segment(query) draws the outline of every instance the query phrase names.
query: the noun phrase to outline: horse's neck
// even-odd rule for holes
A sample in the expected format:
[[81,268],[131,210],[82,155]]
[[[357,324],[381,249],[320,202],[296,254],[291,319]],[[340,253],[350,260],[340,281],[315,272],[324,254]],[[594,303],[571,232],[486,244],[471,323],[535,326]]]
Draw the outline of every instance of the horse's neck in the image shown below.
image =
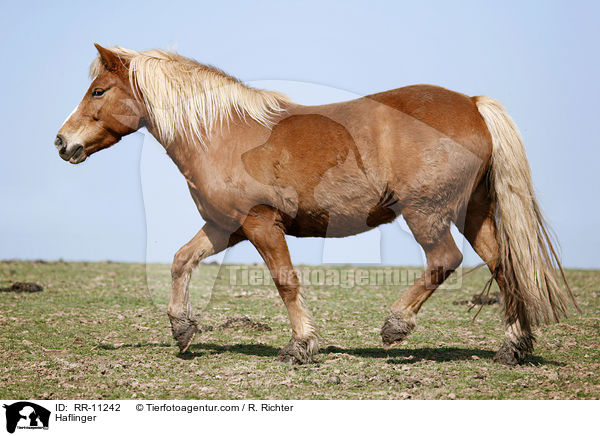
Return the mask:
[[241,164],[239,155],[246,150],[265,144],[271,130],[250,119],[246,119],[236,115],[231,119],[213,130],[203,145],[199,140],[179,134],[173,142],[167,145],[163,144],[158,138],[157,131],[151,126],[147,126],[148,130],[163,146],[169,156],[189,183],[197,186],[207,174],[226,176],[226,171],[221,171],[217,168],[231,168]]

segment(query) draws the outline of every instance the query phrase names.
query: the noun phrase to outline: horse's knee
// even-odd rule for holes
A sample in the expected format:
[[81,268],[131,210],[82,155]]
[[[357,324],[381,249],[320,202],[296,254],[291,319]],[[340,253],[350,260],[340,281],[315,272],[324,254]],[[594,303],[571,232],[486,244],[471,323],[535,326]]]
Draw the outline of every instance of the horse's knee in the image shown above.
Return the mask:
[[189,256],[186,249],[182,248],[175,254],[171,267],[171,275],[174,280],[184,274],[185,271],[189,269],[188,262],[189,264]]
[[200,261],[212,254],[210,248],[204,246],[192,248],[184,246],[175,254],[171,268],[171,273],[173,280],[185,274],[191,274],[192,270],[197,266]]

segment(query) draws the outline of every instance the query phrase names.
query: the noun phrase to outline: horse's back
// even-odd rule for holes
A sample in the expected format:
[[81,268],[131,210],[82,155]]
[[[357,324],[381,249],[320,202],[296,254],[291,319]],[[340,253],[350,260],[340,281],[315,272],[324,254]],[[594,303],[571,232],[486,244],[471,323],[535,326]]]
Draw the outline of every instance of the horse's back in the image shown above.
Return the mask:
[[375,101],[402,112],[426,124],[470,150],[483,160],[490,161],[492,143],[489,132],[472,98],[464,94],[449,90],[442,87],[431,85],[414,85],[370,95],[365,98]]

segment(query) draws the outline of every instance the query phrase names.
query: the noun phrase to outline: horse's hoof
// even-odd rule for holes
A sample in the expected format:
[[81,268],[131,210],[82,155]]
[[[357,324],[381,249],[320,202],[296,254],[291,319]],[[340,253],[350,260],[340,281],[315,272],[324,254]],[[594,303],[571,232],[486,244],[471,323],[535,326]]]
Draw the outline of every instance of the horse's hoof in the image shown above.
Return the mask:
[[185,353],[191,344],[198,330],[197,324],[196,320],[186,316],[181,318],[174,318],[170,317],[171,319],[172,334],[177,343],[181,353]]
[[416,325],[415,316],[409,317],[400,313],[390,312],[381,330],[381,335],[384,349],[389,349],[395,345],[403,341],[414,329]]
[[497,351],[492,361],[508,366],[515,366],[522,363],[522,358],[520,358],[519,354],[514,348],[504,345]]
[[318,352],[319,347],[318,342],[318,338],[315,336],[310,336],[303,339],[298,339],[292,338],[286,346],[279,352],[279,359],[281,362],[295,364],[302,364],[314,362],[314,357]]
[[498,350],[493,359],[495,362],[509,366],[513,366],[521,364],[524,362],[526,356],[533,351],[533,336],[523,338],[517,343],[508,340],[503,343],[502,347]]

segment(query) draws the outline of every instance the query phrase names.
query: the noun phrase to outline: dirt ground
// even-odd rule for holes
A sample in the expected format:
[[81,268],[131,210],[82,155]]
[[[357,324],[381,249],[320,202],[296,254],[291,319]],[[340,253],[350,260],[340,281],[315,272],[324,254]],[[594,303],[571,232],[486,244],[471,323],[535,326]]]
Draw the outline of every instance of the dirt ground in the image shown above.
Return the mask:
[[[293,366],[278,363],[277,352],[287,343],[290,334],[286,311],[273,285],[260,280],[232,282],[229,272],[216,265],[201,265],[192,280],[192,302],[197,311],[202,333],[197,335],[188,353],[180,356],[171,335],[165,308],[169,290],[169,265],[5,261],[0,263],[0,399],[119,399],[138,398],[169,399],[600,399],[600,271],[568,271],[568,276],[583,313],[574,312],[562,323],[538,328],[536,350],[522,366],[508,368],[491,361],[503,338],[500,308],[494,287],[475,321],[471,322],[479,306],[472,306],[490,274],[482,269],[454,280],[447,289],[439,289],[423,307],[415,331],[403,346],[387,351],[382,350],[379,332],[388,308],[408,285],[371,284],[346,286],[333,281],[305,286],[306,301],[320,328],[322,350],[314,364]],[[36,283],[44,289],[19,285],[19,291],[10,291],[14,283]],[[356,267],[345,267],[335,271],[356,273]],[[309,271],[325,272],[322,267],[309,267]],[[401,273],[410,278],[411,271],[403,268]],[[253,270],[265,272],[260,265]]]

